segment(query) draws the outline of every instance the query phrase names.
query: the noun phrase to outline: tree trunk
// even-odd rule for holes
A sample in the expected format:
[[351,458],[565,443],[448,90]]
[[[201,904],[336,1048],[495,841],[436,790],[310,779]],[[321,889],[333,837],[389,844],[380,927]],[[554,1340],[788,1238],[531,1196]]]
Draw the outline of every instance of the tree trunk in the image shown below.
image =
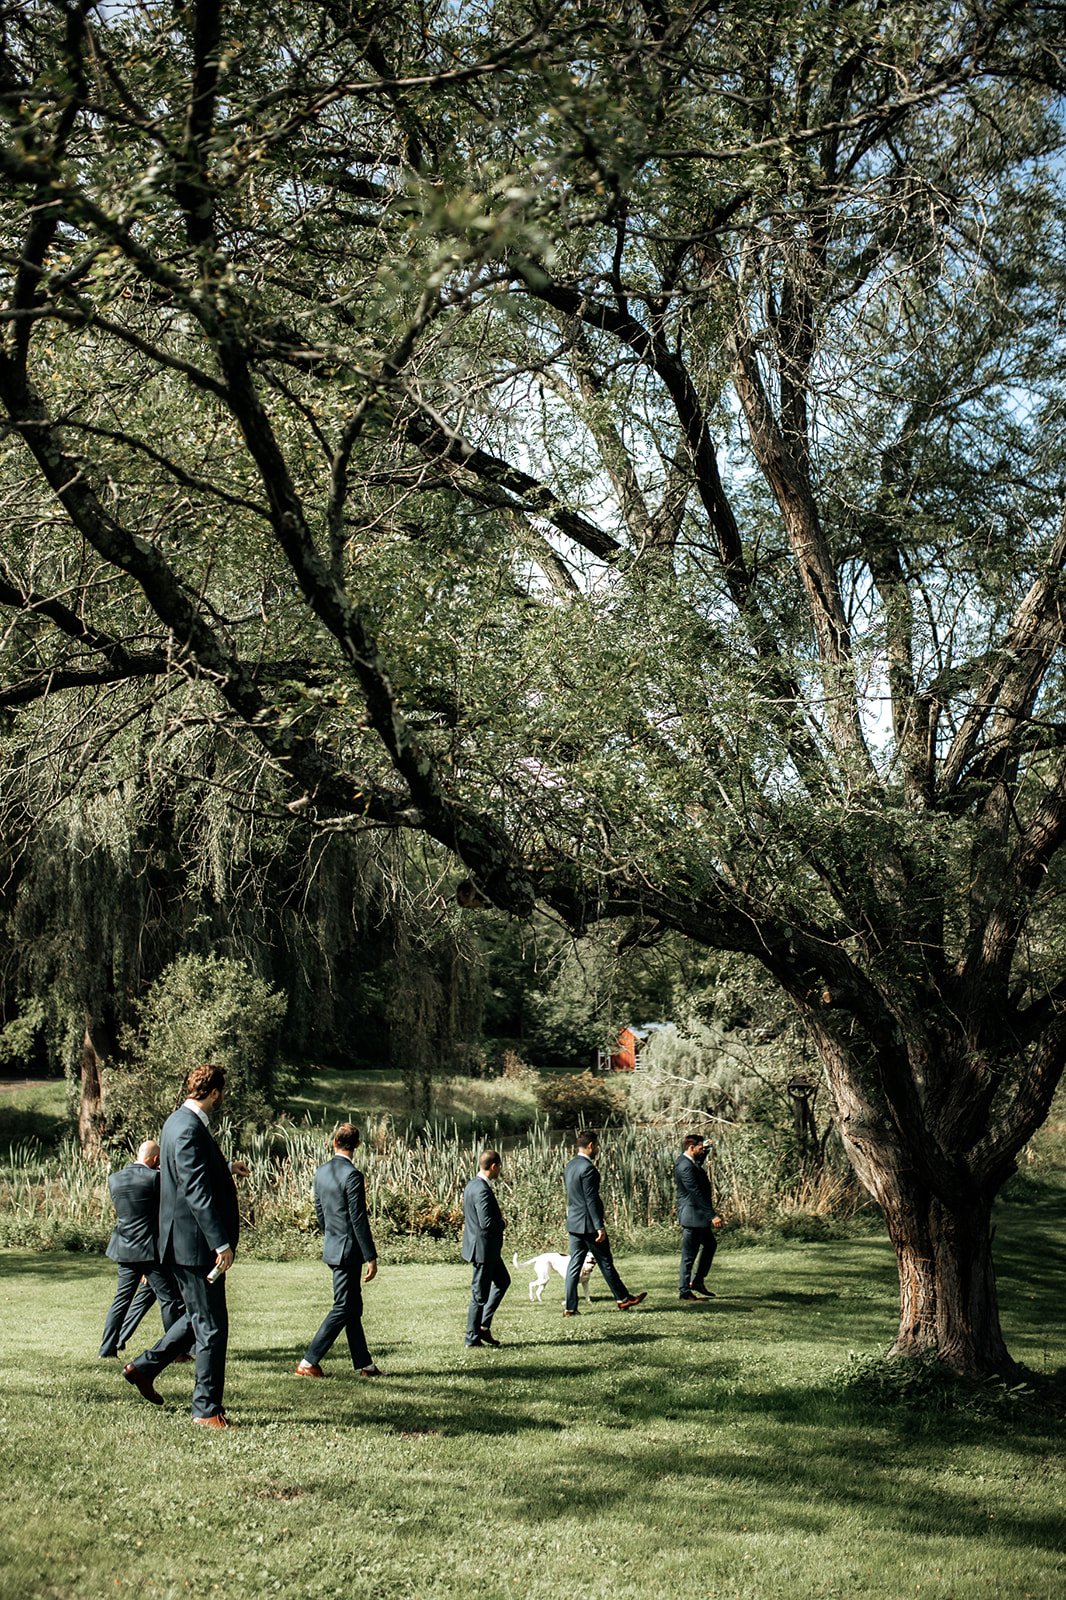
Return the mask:
[[957,1373],[975,1377],[1017,1371],[1002,1336],[992,1252],[991,1212],[997,1186],[968,1181],[961,1160],[954,1175],[950,1199],[933,1192],[918,1170],[918,1161],[894,1129],[892,1122],[857,1082],[847,1050],[824,1027],[815,1035],[834,1090],[840,1135],[854,1170],[885,1216],[888,1232],[896,1251],[900,1286],[900,1325],[890,1355],[901,1356],[933,1355]]
[[80,1088],[78,1122],[79,1141],[84,1154],[96,1155],[100,1152],[104,1117],[104,1088],[101,1067],[101,1059],[94,1042],[94,1019],[86,1012],[80,1068]]
[[935,1197],[905,1196],[897,1179],[894,1195],[885,1195],[884,1206],[888,1230],[896,1250],[900,1283],[900,1328],[890,1354],[904,1356],[934,1353],[944,1364],[962,1375],[979,1376],[1016,1370],[1002,1337],[991,1245],[991,1197],[975,1193],[950,1206]]

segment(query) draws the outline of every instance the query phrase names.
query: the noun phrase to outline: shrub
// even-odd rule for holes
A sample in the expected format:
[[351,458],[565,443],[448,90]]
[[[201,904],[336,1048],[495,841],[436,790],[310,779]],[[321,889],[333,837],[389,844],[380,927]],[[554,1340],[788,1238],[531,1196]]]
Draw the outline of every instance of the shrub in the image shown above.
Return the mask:
[[242,962],[216,956],[187,955],[176,959],[162,974],[137,1007],[135,1024],[123,1034],[125,1061],[108,1073],[108,1116],[112,1131],[139,1137],[155,1132],[182,1098],[185,1075],[194,1066],[207,1061],[220,1063],[227,1073],[226,1111],[235,1124],[264,1122],[277,1087],[279,1034],[286,1007],[285,997],[267,985]]
[[545,1076],[539,1080],[536,1093],[540,1108],[556,1126],[575,1129],[589,1126],[596,1127],[619,1117],[624,1110],[625,1100],[621,1090],[588,1072],[573,1075]]

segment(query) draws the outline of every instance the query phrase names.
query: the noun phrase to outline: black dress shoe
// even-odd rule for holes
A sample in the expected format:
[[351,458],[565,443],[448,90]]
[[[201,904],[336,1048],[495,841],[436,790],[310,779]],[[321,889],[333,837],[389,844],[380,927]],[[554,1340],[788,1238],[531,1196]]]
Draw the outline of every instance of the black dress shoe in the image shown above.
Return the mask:
[[472,1340],[466,1340],[466,1348],[478,1348],[482,1346],[483,1340],[479,1337]]
[[494,1337],[489,1331],[483,1329],[479,1337],[482,1344],[495,1348],[501,1347],[501,1342]]
[[680,1300],[687,1301],[695,1301],[698,1297],[693,1291],[689,1290],[687,1291],[680,1291],[678,1297]]
[[127,1363],[123,1369],[123,1377],[140,1392],[143,1397],[151,1403],[157,1405],[164,1405],[164,1399],[155,1389],[150,1375],[142,1372],[132,1363]]
[[714,1292],[701,1285],[692,1285],[691,1293],[698,1299],[707,1300],[712,1299],[717,1297]]

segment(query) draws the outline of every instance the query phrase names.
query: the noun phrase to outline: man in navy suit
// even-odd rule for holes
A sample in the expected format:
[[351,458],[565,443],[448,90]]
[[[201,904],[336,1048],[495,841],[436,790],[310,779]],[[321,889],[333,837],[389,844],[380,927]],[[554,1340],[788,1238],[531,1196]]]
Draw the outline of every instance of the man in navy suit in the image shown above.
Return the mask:
[[366,1263],[365,1283],[369,1283],[377,1274],[377,1259],[366,1206],[364,1174],[354,1166],[354,1153],[359,1143],[359,1130],[349,1122],[338,1126],[333,1138],[334,1157],[316,1170],[313,1183],[313,1196],[319,1226],[324,1235],[323,1261],[333,1270],[334,1303],[294,1371],[300,1377],[323,1378],[321,1363],[343,1328],[346,1334],[353,1365],[364,1378],[382,1375],[370,1356],[362,1325],[361,1264]]
[[226,1077],[221,1067],[209,1064],[193,1069],[187,1080],[188,1098],[165,1122],[160,1142],[159,1260],[174,1274],[188,1317],[174,1324],[154,1347],[124,1367],[123,1375],[147,1400],[163,1404],[152,1380],[188,1348],[190,1327],[195,1345],[196,1368],[192,1405],[193,1422],[214,1428],[230,1426],[222,1408],[228,1338],[225,1274],[232,1265],[238,1241],[240,1220],[234,1176],[248,1173],[243,1161],[228,1165],[210,1131],[209,1116],[221,1109]]
[[564,1170],[567,1206],[566,1226],[570,1237],[570,1251],[565,1281],[563,1316],[578,1316],[578,1289],[581,1270],[587,1253],[591,1252],[620,1310],[629,1310],[646,1299],[646,1292],[633,1295],[625,1286],[614,1264],[607,1236],[600,1193],[600,1176],[595,1163],[599,1147],[598,1134],[593,1130],[586,1130],[577,1136],[578,1152]]
[[703,1167],[707,1157],[707,1144],[701,1135],[687,1134],[683,1141],[683,1150],[675,1165],[678,1216],[682,1229],[682,1242],[679,1295],[682,1300],[704,1300],[715,1296],[706,1286],[706,1275],[711,1265],[717,1246],[715,1230],[722,1226],[722,1218],[717,1214],[710,1181]]
[[158,1298],[165,1331],[185,1314],[174,1280],[158,1260],[159,1177],[160,1149],[156,1140],[145,1140],[140,1146],[135,1160],[109,1177],[108,1185],[117,1220],[106,1249],[106,1255],[118,1265],[118,1288],[106,1317],[99,1354],[102,1359],[116,1356],[121,1342],[121,1331],[142,1278],[148,1282],[149,1294],[145,1308]]
[[506,1224],[493,1188],[500,1172],[501,1158],[496,1150],[484,1150],[480,1156],[478,1173],[465,1187],[463,1197],[464,1226],[461,1250],[463,1260],[472,1264],[472,1285],[465,1340],[467,1348],[500,1345],[492,1332],[493,1317],[512,1280],[502,1258],[503,1236]]

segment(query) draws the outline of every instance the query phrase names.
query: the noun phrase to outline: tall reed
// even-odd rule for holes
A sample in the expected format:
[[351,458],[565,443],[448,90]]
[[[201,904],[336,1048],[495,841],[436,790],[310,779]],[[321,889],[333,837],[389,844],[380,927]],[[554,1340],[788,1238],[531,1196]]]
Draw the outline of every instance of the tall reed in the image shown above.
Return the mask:
[[[411,1136],[386,1119],[367,1129],[358,1160],[366,1175],[368,1203],[379,1244],[416,1239],[456,1240],[461,1226],[462,1188],[475,1171],[485,1141],[444,1122]],[[85,1159],[73,1143],[46,1154],[28,1142],[12,1147],[0,1164],[0,1245],[102,1249],[113,1221],[107,1188],[108,1162]],[[775,1225],[794,1232],[805,1223],[850,1217],[861,1204],[853,1182],[845,1172],[798,1170],[751,1127],[729,1128],[716,1138],[711,1167],[718,1206],[728,1225],[750,1230]],[[249,1243],[264,1254],[316,1250],[312,1185],[314,1170],[331,1154],[329,1132],[323,1126],[282,1124],[264,1132],[243,1134],[239,1151],[252,1169],[239,1188]],[[615,1238],[626,1241],[651,1229],[675,1228],[673,1170],[680,1143],[669,1129],[625,1125],[603,1132],[600,1163],[607,1224]],[[565,1245],[564,1166],[573,1149],[569,1141],[540,1121],[525,1136],[504,1139],[500,1202],[509,1221],[508,1247],[527,1252]],[[219,1129],[223,1149],[237,1153],[232,1129]]]

